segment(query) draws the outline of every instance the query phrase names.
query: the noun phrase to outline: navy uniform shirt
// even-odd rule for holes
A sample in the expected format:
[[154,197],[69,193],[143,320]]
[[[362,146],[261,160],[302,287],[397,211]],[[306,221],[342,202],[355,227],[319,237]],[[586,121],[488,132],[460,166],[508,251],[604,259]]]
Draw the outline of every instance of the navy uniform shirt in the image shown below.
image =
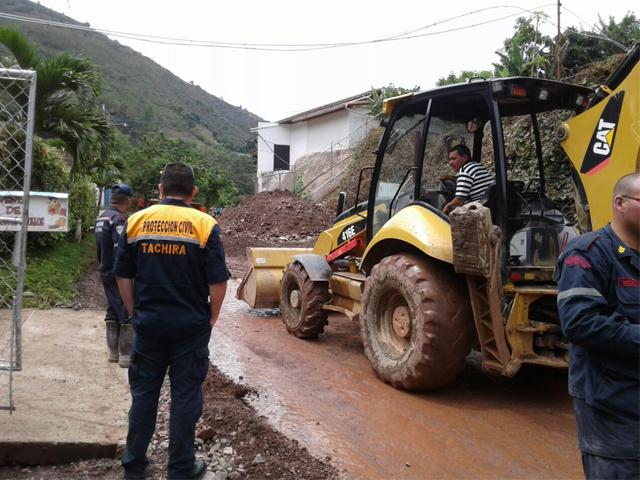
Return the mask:
[[115,280],[112,271],[115,260],[115,252],[117,248],[120,237],[124,231],[127,217],[123,214],[114,206],[110,206],[96,219],[95,226],[95,234],[98,260],[100,265],[99,268],[100,277],[103,283],[107,283]]
[[580,398],[593,407],[615,414],[635,419],[639,417],[640,401],[640,277],[640,254],[625,245],[608,225],[601,229],[581,236],[571,242],[560,257],[557,267],[559,292],[557,299],[563,332],[571,344],[569,372],[569,391],[572,396]]
[[135,279],[135,302],[133,322],[135,333],[143,335],[188,335],[208,327],[211,312],[208,300],[209,292],[208,285],[227,281],[229,277],[219,227],[212,217],[192,208],[184,201],[166,198],[158,204],[136,213],[129,218],[125,232],[120,239],[113,273],[118,277]]

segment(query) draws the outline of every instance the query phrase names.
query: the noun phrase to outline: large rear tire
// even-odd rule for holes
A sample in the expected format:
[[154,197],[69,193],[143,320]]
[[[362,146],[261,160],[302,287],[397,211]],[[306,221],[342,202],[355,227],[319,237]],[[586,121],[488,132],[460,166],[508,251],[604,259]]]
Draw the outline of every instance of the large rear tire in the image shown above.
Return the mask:
[[465,359],[471,348],[475,330],[472,312],[464,285],[455,274],[451,266],[438,261],[411,254],[400,254],[385,258],[373,268],[371,274],[366,280],[362,300],[361,330],[366,354],[374,370],[381,379],[394,387],[409,390],[434,390],[452,383],[465,366]]
[[322,309],[323,305],[329,301],[330,297],[328,289],[328,282],[311,281],[303,266],[298,261],[288,265],[282,278],[280,294],[280,307],[283,321],[289,333],[299,338],[315,338],[324,331],[324,327],[328,324],[328,311]]

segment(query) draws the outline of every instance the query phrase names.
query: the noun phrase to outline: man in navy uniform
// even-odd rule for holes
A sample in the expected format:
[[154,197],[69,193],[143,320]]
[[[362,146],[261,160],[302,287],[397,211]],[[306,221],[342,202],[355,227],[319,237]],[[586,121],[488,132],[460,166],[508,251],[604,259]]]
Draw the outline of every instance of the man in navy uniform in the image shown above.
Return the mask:
[[640,384],[639,380],[640,366],[640,172],[624,176],[617,182],[613,194],[613,218],[610,224],[599,230],[580,236],[567,246],[558,263],[558,305],[562,328],[570,344],[569,392],[574,398],[574,407],[584,472],[587,479],[638,479],[640,475]]
[[165,167],[159,187],[163,198],[158,204],[134,214],[128,220],[126,231],[121,237],[114,271],[124,302],[131,317],[135,333],[129,370],[129,380],[132,399],[127,440],[127,451],[122,460],[126,478],[144,478],[147,461],[146,452],[155,428],[159,394],[168,368],[171,388],[171,398],[168,479],[199,479],[206,473],[206,462],[195,462],[195,425],[202,413],[203,401],[202,382],[206,379],[209,363],[208,343],[225,295],[228,275],[219,227],[212,217],[189,206],[197,191],[191,166],[174,162]]
[[125,368],[129,366],[129,360],[132,335],[132,330],[128,320],[129,316],[124,305],[114,276],[112,272],[115,260],[115,255],[120,236],[124,231],[127,217],[125,215],[130,209],[132,201],[132,189],[127,185],[114,185],[111,190],[110,205],[95,221],[95,234],[100,277],[105,293],[107,301],[107,311],[105,316],[107,345],[109,350],[108,362],[118,362],[121,367]]

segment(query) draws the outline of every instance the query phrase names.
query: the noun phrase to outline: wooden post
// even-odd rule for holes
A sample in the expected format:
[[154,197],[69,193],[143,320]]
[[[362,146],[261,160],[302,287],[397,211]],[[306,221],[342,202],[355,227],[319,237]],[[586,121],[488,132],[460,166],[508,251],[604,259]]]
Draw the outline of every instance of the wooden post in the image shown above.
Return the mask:
[[560,17],[561,11],[560,13],[561,4],[560,0],[557,0],[557,26],[558,30],[557,37],[557,80],[560,81],[561,79],[561,41],[562,39],[561,34]]

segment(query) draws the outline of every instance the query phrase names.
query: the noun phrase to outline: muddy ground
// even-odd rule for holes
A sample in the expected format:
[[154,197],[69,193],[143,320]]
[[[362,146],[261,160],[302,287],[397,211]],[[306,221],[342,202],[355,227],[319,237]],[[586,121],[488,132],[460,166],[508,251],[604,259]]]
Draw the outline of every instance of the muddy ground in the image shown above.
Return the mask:
[[[288,438],[280,433],[247,403],[245,396],[248,392],[254,399],[261,394],[247,385],[237,385],[242,379],[234,379],[236,383],[212,365],[208,377],[203,386],[205,401],[202,423],[197,426],[201,438],[197,455],[207,460],[210,472],[219,472],[215,478],[296,479],[316,480],[342,477],[341,473],[330,464],[331,457],[320,459],[313,456],[297,440]],[[218,218],[223,234],[228,265],[234,277],[242,277],[245,270],[246,246],[313,246],[319,232],[329,226],[333,215],[324,208],[301,199],[288,192],[277,191],[264,193],[248,198],[235,208],[225,209],[222,216]],[[99,478],[108,480],[124,478],[118,460],[101,459],[73,463],[68,465],[29,467],[0,467],[0,479],[76,479]],[[152,479],[166,478],[169,395],[168,384],[165,384],[159,409],[158,423],[151,450],[147,478]],[[98,265],[95,261],[76,285],[78,293],[72,304],[80,304],[83,309],[104,310],[106,305],[98,273]]]
[[[341,478],[340,472],[330,465],[328,458],[320,459],[313,456],[295,440],[291,440],[274,429],[265,418],[247,404],[245,396],[249,394],[254,398],[260,394],[247,385],[238,385],[212,365],[203,387],[205,402],[203,415],[197,429],[199,435],[197,456],[207,461],[211,472],[220,472],[216,478],[277,479],[300,479],[315,480]],[[100,459],[72,463],[67,465],[28,467],[0,467],[0,479],[21,479],[38,480],[42,479],[67,480],[94,478],[113,480],[124,478],[118,460]],[[168,380],[161,395],[157,427],[149,453],[150,464],[147,470],[147,479],[166,479],[168,426],[170,402]],[[79,294],[73,303],[80,303],[84,308],[103,310],[104,301],[102,287],[97,277],[97,263],[93,263],[77,285]]]

